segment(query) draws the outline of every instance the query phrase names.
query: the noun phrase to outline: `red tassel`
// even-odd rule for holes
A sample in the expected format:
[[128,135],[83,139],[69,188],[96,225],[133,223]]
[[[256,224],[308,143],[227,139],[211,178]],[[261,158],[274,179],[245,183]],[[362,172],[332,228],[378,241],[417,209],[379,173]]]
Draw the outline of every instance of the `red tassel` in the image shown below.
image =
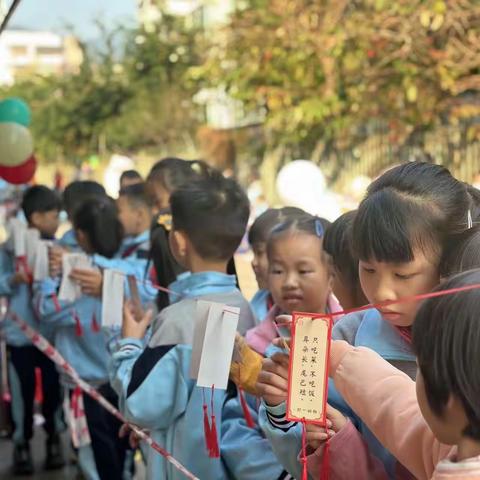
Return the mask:
[[92,319],[91,328],[93,332],[98,333],[100,330],[100,328],[97,322],[95,311],[92,316]]
[[243,389],[239,387],[238,389],[240,400],[241,405],[246,422],[247,426],[250,428],[255,428],[255,425],[253,420],[247,403],[245,397]]
[[34,397],[35,399],[35,403],[40,404],[44,403],[43,402],[43,394],[42,377],[42,373],[40,369],[41,368],[35,368],[35,393]]
[[211,394],[211,416],[210,439],[209,443],[210,447],[209,458],[219,458],[220,454],[216,424],[216,418],[214,412],[214,385],[212,385]]
[[54,293],[53,292],[52,298],[55,308],[56,312],[59,312],[61,310],[61,306],[58,299],[57,295]]
[[302,444],[301,461],[303,466],[302,471],[302,480],[308,480],[307,462],[306,443],[306,426],[305,419],[303,419],[302,422]]
[[77,336],[82,336],[83,334],[83,330],[80,319],[76,311],[74,311],[73,314],[75,321],[75,332]]
[[210,442],[211,434],[210,426],[208,416],[208,408],[205,399],[205,392],[203,388],[202,390],[203,402],[203,414],[204,432],[205,444],[207,452],[210,452],[211,448]]
[[327,438],[324,448],[323,458],[321,468],[320,479],[323,480],[328,480],[330,467],[329,466],[329,444],[330,440],[331,439]]
[[219,458],[220,456],[220,452],[219,448],[217,431],[216,426],[216,418],[214,414],[212,414],[211,419],[211,433],[210,431],[211,437],[211,442],[209,458]]

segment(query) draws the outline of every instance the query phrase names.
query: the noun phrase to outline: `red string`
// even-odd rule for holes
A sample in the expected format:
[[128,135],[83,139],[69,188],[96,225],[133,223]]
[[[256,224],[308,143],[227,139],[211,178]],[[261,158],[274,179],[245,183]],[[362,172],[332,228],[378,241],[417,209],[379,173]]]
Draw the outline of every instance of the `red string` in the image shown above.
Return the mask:
[[61,311],[61,306],[58,299],[57,295],[54,293],[52,294],[52,298],[55,308],[55,309],[57,313]]
[[[390,300],[374,304],[368,304],[364,306],[346,310],[325,314],[324,318],[346,315],[352,313],[374,309],[380,310],[384,307],[393,305],[406,303],[444,296],[477,289],[480,289],[480,284],[473,284],[464,286],[440,291],[431,292],[424,294],[409,296],[395,300]],[[284,322],[286,323],[277,323],[278,326],[291,326],[291,323]]]
[[209,453],[210,458],[220,458],[220,451],[218,442],[218,438],[216,424],[216,419],[214,411],[214,385],[212,385],[211,392],[211,418],[210,441],[210,455]]
[[[330,457],[329,459],[330,453],[330,439],[328,436],[327,439],[324,446],[323,458],[321,466],[320,479],[323,480],[328,480],[329,476],[330,464]],[[328,426],[326,429],[328,435]]]
[[211,447],[210,443],[211,433],[209,421],[208,416],[208,407],[206,403],[205,393],[205,389],[203,388],[202,387],[203,409],[203,415],[204,433],[205,445],[208,453],[210,453]]
[[305,418],[301,421],[302,427],[302,442],[301,461],[303,466],[302,469],[302,480],[308,480],[307,459],[307,454],[306,449],[307,451],[306,432],[306,423]]

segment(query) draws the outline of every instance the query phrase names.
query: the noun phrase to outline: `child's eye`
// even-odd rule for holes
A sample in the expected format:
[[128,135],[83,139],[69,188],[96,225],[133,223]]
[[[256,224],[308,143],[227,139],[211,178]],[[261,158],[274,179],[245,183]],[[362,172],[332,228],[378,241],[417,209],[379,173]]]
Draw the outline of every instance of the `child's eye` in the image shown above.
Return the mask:
[[414,275],[415,274],[402,274],[396,273],[395,275],[398,279],[405,280],[411,279]]
[[312,270],[302,269],[298,271],[300,272],[299,273],[303,275],[303,274],[307,274],[312,273]]
[[282,270],[277,268],[272,268],[270,271],[271,274],[281,274],[282,272]]
[[362,267],[362,270],[366,273],[371,274],[375,273],[375,269],[366,267]]

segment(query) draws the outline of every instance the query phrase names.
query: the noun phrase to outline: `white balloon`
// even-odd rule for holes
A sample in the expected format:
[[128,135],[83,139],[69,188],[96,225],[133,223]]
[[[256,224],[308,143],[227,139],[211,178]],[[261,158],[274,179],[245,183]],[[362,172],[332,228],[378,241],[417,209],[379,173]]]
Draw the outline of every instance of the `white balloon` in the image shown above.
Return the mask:
[[108,194],[114,198],[118,196],[119,188],[119,181],[121,174],[126,170],[134,168],[134,161],[128,157],[116,154],[113,154],[107,167],[104,172],[104,185],[106,190]]
[[0,165],[14,167],[23,163],[33,154],[33,139],[28,129],[21,124],[10,122],[2,122],[0,125]]
[[326,181],[324,176],[319,167],[311,161],[305,160],[295,160],[284,166],[280,171],[276,179],[277,192],[280,198],[285,205],[294,206],[301,208],[311,214],[327,217],[322,211],[322,204],[332,204],[332,199],[326,195]]

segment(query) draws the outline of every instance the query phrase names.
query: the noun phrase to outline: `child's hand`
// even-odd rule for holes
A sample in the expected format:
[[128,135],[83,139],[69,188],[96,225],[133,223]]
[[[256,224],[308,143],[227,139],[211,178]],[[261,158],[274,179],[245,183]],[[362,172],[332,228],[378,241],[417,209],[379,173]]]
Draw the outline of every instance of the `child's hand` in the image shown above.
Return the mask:
[[16,272],[11,278],[10,282],[12,286],[17,286],[21,284],[27,284],[29,283],[29,279],[28,274],[23,271],[19,271],[21,272]]
[[281,353],[276,353],[270,358],[264,359],[263,362],[262,369],[258,377],[256,388],[259,395],[262,396],[267,405],[275,406],[287,400],[289,359],[288,355]]
[[129,444],[132,450],[135,450],[139,447],[141,439],[140,438],[130,427],[129,424],[123,424],[119,432],[119,438],[123,438],[129,435]]
[[49,264],[49,271],[50,277],[56,277],[60,275],[62,271],[62,267],[63,255],[67,252],[63,248],[57,245],[53,245],[48,248]]
[[346,417],[340,412],[327,404],[327,420],[326,424],[327,428],[307,423],[306,428],[307,435],[306,436],[308,445],[310,445],[315,450],[319,448],[323,442],[330,438],[344,427],[347,422]]
[[143,339],[148,328],[152,320],[153,316],[153,310],[151,309],[147,310],[147,311],[139,321],[137,321],[132,310],[131,302],[127,301],[124,305],[123,311],[122,334],[122,338],[130,338]]
[[70,278],[77,282],[80,286],[82,291],[85,295],[96,297],[102,297],[103,277],[101,272],[97,270],[89,269],[82,269],[76,268],[71,271]]

